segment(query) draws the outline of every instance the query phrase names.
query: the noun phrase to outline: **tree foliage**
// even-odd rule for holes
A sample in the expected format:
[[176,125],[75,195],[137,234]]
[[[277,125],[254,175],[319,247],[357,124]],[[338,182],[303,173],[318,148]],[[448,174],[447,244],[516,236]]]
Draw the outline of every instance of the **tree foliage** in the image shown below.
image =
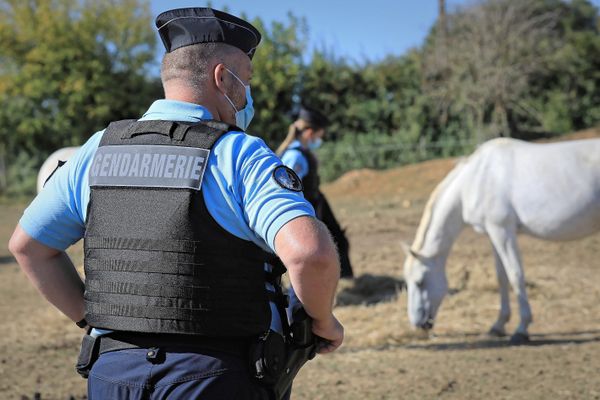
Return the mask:
[[1,0],[0,5],[0,139],[9,164],[21,152],[37,160],[36,165],[52,151],[64,146],[81,144],[82,140],[103,127],[111,120],[136,116],[148,106],[149,95],[159,93],[157,83],[148,80],[148,68],[154,57],[155,36],[150,24],[151,17],[148,4],[137,0],[109,1],[98,2],[90,0]]
[[[514,119],[513,114],[523,109],[520,103],[526,93],[531,77],[544,72],[555,48],[559,46],[559,38],[554,33],[557,17],[557,11],[546,9],[540,2],[515,0],[490,0],[473,5],[449,15],[443,34],[437,34],[432,45],[425,49],[425,88],[428,95],[435,99],[440,110],[451,108],[470,117],[475,125],[478,142],[489,136],[510,135],[510,126]],[[493,130],[484,136],[481,132],[487,124]]]
[[300,78],[302,67],[302,56],[305,50],[307,39],[307,30],[306,21],[289,14],[287,24],[275,22],[268,28],[259,18],[251,22],[263,33],[263,38],[253,59],[253,77],[251,85],[256,112],[250,131],[262,137],[274,147],[281,136],[285,135],[291,122],[291,112],[294,106],[294,98]]
[[[423,50],[425,79],[423,87],[426,95],[431,98],[440,114],[451,112],[463,114],[468,119],[478,142],[495,135],[525,137],[532,132],[552,132],[561,133],[577,127],[589,126],[598,121],[592,102],[597,99],[597,65],[599,40],[597,26],[597,12],[589,2],[581,0],[568,3],[560,0],[489,0],[478,2],[449,14],[445,26],[435,26]],[[583,102],[574,98],[575,94],[589,97]]]
[[[600,123],[600,42],[598,10],[587,0],[480,0],[446,12],[440,0],[440,17],[421,46],[376,62],[358,62],[338,56],[335,49],[320,48],[307,55],[309,31],[306,21],[289,14],[286,20],[266,24],[259,18],[252,21],[264,35],[253,61],[254,75],[251,83],[256,113],[249,132],[264,138],[273,148],[285,137],[294,112],[301,102],[324,112],[331,121],[326,144],[321,151],[323,175],[329,180],[349,169],[364,167],[383,168],[408,162],[469,151],[474,143],[499,134],[527,138],[543,134],[558,134]],[[0,192],[8,186],[13,193],[32,190],[36,169],[48,154],[60,147],[81,144],[87,137],[113,120],[139,117],[152,101],[163,96],[157,77],[155,35],[147,0],[0,0]]]

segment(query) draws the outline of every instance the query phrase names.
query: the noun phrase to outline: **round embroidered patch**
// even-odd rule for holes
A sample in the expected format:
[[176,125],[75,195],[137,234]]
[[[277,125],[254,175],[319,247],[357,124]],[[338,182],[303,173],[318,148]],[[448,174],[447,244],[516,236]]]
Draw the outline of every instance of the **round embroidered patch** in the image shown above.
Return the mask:
[[302,183],[300,179],[294,171],[286,166],[281,165],[276,167],[273,171],[273,177],[276,182],[282,187],[289,190],[299,192],[303,191],[303,187]]

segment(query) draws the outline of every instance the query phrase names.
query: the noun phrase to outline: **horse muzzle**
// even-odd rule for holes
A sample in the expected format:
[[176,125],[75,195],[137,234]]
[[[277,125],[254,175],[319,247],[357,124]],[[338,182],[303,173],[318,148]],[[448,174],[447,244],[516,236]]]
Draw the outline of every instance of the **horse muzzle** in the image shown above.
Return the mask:
[[419,328],[426,331],[433,329],[434,325],[434,321],[432,318],[428,318],[422,323],[418,325],[418,329]]

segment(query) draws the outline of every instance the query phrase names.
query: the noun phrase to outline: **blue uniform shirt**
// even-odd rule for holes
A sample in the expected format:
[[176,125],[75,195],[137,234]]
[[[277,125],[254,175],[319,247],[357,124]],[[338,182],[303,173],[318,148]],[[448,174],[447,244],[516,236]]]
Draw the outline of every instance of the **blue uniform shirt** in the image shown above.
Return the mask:
[[[274,252],[274,238],[281,227],[298,216],[314,216],[314,210],[301,194],[283,188],[274,181],[271,171],[282,163],[261,139],[238,132],[232,131],[222,136],[215,144],[210,154],[201,188],[208,211],[218,224],[232,234],[242,239],[251,241],[266,250]],[[100,131],[93,135],[69,161],[56,172],[26,210],[20,221],[21,227],[34,239],[48,246],[62,251],[81,239],[84,235],[86,215],[90,192],[88,181],[89,169],[104,131]],[[194,122],[213,117],[202,105],[170,100],[157,100],[153,104],[140,120],[166,120]]]
[[290,144],[281,157],[282,162],[287,166],[295,171],[298,176],[302,179],[308,174],[309,170],[309,165],[307,159],[299,149],[302,146],[299,140],[295,140]]

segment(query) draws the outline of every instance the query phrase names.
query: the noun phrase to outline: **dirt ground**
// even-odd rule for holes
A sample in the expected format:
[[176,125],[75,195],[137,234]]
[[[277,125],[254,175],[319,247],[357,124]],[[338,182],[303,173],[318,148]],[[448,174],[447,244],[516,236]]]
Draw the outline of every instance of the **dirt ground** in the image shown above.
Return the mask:
[[[357,279],[340,284],[336,313],[346,328],[346,343],[337,353],[317,357],[302,370],[295,383],[294,399],[600,399],[600,234],[574,242],[552,243],[521,236],[520,241],[534,322],[530,327],[531,346],[508,347],[506,339],[490,339],[484,335],[496,318],[499,302],[492,253],[486,237],[466,229],[453,248],[447,267],[451,295],[443,303],[432,335],[426,339],[410,328],[406,314],[406,299],[402,287],[402,267],[404,256],[400,248],[400,240],[411,242],[430,192],[456,162],[448,158],[385,171],[360,170],[351,172],[323,188],[351,241],[351,255]],[[81,333],[70,321],[48,305],[28,283],[8,253],[5,244],[25,205],[0,202],[0,377],[0,399],[85,399],[85,382],[73,371]],[[514,331],[518,319],[516,302],[512,299],[513,318],[507,328]],[[77,265],[81,265],[81,248],[77,245],[70,251]],[[600,137],[600,130],[590,130],[572,137]]]

